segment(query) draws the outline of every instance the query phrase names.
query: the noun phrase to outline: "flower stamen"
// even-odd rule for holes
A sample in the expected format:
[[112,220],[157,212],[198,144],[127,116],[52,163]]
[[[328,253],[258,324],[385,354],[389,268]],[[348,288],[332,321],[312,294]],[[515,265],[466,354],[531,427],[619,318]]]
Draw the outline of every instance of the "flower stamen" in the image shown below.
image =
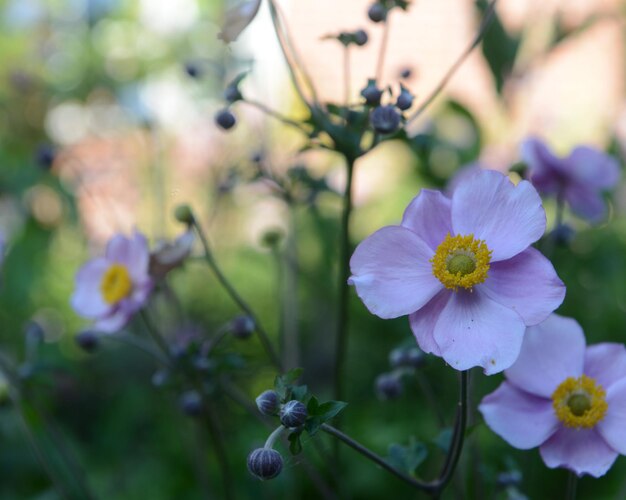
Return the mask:
[[453,237],[448,233],[445,239],[437,248],[435,254],[430,260],[432,264],[433,275],[438,278],[445,287],[456,291],[460,287],[471,290],[473,286],[485,281],[490,267],[491,252],[484,241],[475,239],[473,235],[457,235]]
[[556,416],[566,427],[583,428],[592,428],[605,417],[608,407],[605,390],[592,378],[583,375],[578,378],[569,377],[559,385],[552,395],[553,405]]
[[112,264],[103,275],[100,284],[100,291],[105,302],[109,304],[115,304],[130,294],[132,290],[132,281],[126,267],[120,264]]

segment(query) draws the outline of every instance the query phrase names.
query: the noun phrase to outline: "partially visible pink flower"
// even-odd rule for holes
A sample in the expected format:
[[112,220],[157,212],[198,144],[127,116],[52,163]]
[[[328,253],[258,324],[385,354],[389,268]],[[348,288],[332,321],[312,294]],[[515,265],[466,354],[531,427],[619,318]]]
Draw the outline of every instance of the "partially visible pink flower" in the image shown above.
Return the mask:
[[524,180],[516,186],[503,174],[490,170],[477,170],[458,184],[450,200],[438,191],[422,190],[406,209],[401,225],[384,227],[367,238],[357,247],[350,261],[352,275],[349,282],[370,311],[383,319],[409,315],[411,328],[422,350],[440,356],[455,369],[464,370],[481,365],[487,375],[509,367],[517,358],[526,326],[540,323],[561,304],[566,290],[550,262],[530,245],[544,234],[546,221],[540,198],[530,183]]
[[154,285],[148,273],[149,261],[149,252],[146,238],[136,230],[130,238],[120,235],[114,236],[108,243],[104,257],[96,258],[86,263],[77,273],[75,290],[71,299],[72,308],[80,315],[94,321],[94,329],[104,332],[114,332],[124,327],[132,316],[144,306]]
[[149,271],[150,275],[156,278],[160,278],[166,275],[170,271],[182,265],[190,254],[195,240],[194,235],[192,230],[187,230],[172,242],[164,241],[158,242],[150,255],[150,260]]
[[626,454],[626,349],[623,344],[605,343],[585,347],[585,339],[582,329],[575,320],[553,314],[544,322],[527,330],[519,358],[505,373],[507,380],[494,392],[486,396],[479,405],[479,409],[489,427],[515,448],[530,449],[539,446],[541,456],[549,468],[564,467],[573,471],[578,475],[588,474],[597,477],[605,475],[619,454]]
[[598,222],[606,217],[606,205],[602,196],[602,191],[609,190],[617,184],[620,176],[619,164],[615,158],[591,147],[585,146],[576,147],[567,157],[561,158],[555,156],[543,142],[536,138],[529,138],[522,143],[521,150],[522,159],[526,162],[529,168],[531,181],[540,193],[548,195],[554,195],[567,202],[574,213],[592,222]]
[[225,19],[222,27],[222,31],[218,34],[218,38],[222,40],[226,43],[230,43],[236,40],[244,29],[253,21],[260,7],[261,0],[247,0],[238,5],[227,10],[225,14]]

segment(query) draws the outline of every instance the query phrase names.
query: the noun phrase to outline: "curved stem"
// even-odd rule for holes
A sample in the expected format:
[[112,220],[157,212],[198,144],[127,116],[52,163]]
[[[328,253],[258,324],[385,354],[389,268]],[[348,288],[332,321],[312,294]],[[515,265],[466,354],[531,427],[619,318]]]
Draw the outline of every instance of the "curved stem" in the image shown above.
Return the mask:
[[344,106],[348,106],[350,98],[351,81],[350,74],[350,50],[349,46],[345,46],[343,52],[343,56],[344,88]]
[[343,392],[343,385],[342,381],[348,340],[347,324],[348,320],[348,305],[349,291],[348,287],[350,251],[349,228],[350,217],[352,209],[352,193],[353,175],[355,160],[346,156],[346,184],[343,199],[343,206],[340,227],[340,254],[338,284],[338,310],[334,375],[334,399],[341,401]]
[[456,423],[451,445],[445,460],[441,473],[437,479],[431,482],[425,482],[417,479],[393,467],[386,460],[353,439],[339,430],[327,424],[322,424],[321,430],[335,437],[364,456],[377,464],[392,474],[418,489],[437,496],[443,491],[451,479],[458,463],[463,446],[467,421],[468,399],[468,371],[463,371],[460,375],[460,391]]
[[375,78],[377,83],[379,83],[383,76],[385,57],[387,49],[388,44],[389,32],[389,15],[387,15],[387,19],[385,20],[384,25],[381,43],[377,62]]
[[489,26],[493,17],[498,0],[492,0],[484,15],[476,35],[469,45],[460,55],[448,70],[439,83],[424,101],[408,119],[405,125],[408,125],[416,119],[429,106],[445,87],[460,67],[471,53],[479,44],[483,38],[485,33]]
[[253,321],[260,340],[271,361],[278,370],[282,372],[282,364],[271,343],[268,334],[251,308],[244,300],[230,283],[217,264],[213,256],[207,239],[195,216],[193,216],[193,225],[199,237],[205,253],[204,257],[207,263],[219,281],[231,298]]
[[280,425],[269,435],[264,445],[264,448],[271,449],[273,448],[275,442],[280,436],[286,428],[282,425]]
[[248,99],[246,98],[241,101],[252,106],[258,109],[264,113],[278,120],[284,124],[293,127],[297,129],[303,133],[308,136],[309,132],[302,124],[292,119],[287,117],[263,104],[263,103],[253,100]]

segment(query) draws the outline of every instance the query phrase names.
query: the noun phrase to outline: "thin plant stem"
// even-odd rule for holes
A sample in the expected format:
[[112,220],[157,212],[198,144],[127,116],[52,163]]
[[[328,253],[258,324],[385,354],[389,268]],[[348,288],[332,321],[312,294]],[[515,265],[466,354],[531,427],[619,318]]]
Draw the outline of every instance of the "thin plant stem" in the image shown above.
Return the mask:
[[421,481],[397,469],[390,464],[386,460],[334,427],[322,423],[321,430],[333,436],[364,456],[377,464],[392,474],[418,489],[429,493],[436,497],[445,489],[452,477],[458,463],[463,446],[467,421],[468,399],[468,371],[463,371],[460,375],[459,405],[453,438],[440,474],[436,480],[429,482]]
[[351,81],[350,68],[350,46],[344,46],[343,55],[343,67],[344,89],[344,106],[348,106],[350,98]]
[[566,500],[576,500],[576,495],[578,479],[575,473],[571,471],[568,471],[568,474],[566,490]]
[[273,0],[268,1],[271,17],[280,47],[286,62],[295,89],[300,98],[310,108],[310,104],[300,83],[298,71],[302,77],[313,97],[314,102],[318,102],[316,92],[310,77],[302,65],[301,61],[290,40],[289,33],[279,15],[277,7]]
[[239,307],[244,312],[251,318],[255,325],[255,329],[259,336],[259,338],[271,361],[278,370],[282,372],[282,364],[271,343],[268,334],[251,308],[228,280],[217,264],[213,256],[207,239],[201,227],[194,215],[192,223],[201,241],[204,251],[205,260],[223,287],[231,298]]
[[475,48],[480,44],[493,18],[498,0],[492,0],[485,13],[479,27],[477,33],[471,42],[450,67],[438,84],[411,116],[407,120],[406,125],[409,125],[424,112],[424,111],[435,99],[438,96]]
[[308,136],[309,132],[301,123],[286,116],[270,108],[264,104],[258,101],[246,98],[241,101],[249,105],[258,109],[269,116],[274,118],[286,125],[293,127],[297,129],[303,133]]
[[349,225],[352,208],[352,194],[353,176],[355,160],[346,156],[346,182],[340,226],[340,250],[338,284],[338,307],[334,375],[334,399],[339,400],[343,397],[343,374],[348,342],[348,305],[349,291],[348,287],[350,251]]
[[272,449],[276,441],[286,429],[283,425],[280,425],[269,435],[264,445],[264,448],[268,449]]
[[141,351],[155,359],[161,364],[169,366],[169,361],[144,340],[131,334],[118,333],[114,335],[106,335],[101,337],[103,338],[131,346]]
[[385,19],[384,25],[381,43],[379,50],[378,58],[376,67],[376,71],[375,75],[377,84],[381,81],[383,75],[385,59],[388,43],[390,29],[389,28],[389,13],[386,20]]
[[220,465],[224,490],[224,495],[227,500],[230,500],[234,498],[232,476],[227,456],[225,442],[224,444],[223,434],[220,430],[219,422],[213,408],[208,404],[207,404],[204,411],[207,425],[214,447],[217,459]]
[[146,310],[142,309],[140,312],[140,315],[146,327],[146,329],[153,340],[170,362],[173,366],[174,362],[171,351],[165,340],[161,335],[158,330],[152,322]]

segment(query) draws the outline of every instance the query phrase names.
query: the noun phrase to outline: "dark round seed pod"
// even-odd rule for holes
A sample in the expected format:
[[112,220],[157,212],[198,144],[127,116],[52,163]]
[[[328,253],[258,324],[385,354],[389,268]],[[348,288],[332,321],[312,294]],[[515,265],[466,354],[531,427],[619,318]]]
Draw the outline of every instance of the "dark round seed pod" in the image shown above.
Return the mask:
[[354,43],[358,46],[364,46],[368,41],[368,36],[366,32],[361,29],[354,32],[353,37]]
[[235,126],[236,122],[236,119],[232,112],[227,109],[223,109],[218,112],[215,116],[215,121],[218,126],[224,130],[228,130]]
[[575,230],[570,226],[566,224],[561,224],[554,229],[551,235],[559,246],[567,247],[571,243],[575,236]]
[[250,316],[246,315],[240,315],[231,320],[231,330],[233,336],[239,339],[246,339],[250,337],[254,331],[256,327],[254,320]]
[[370,123],[376,132],[383,134],[389,134],[397,130],[401,121],[400,115],[395,107],[390,105],[379,106],[373,110],[370,116]]
[[370,20],[376,23],[382,22],[386,20],[387,14],[387,10],[384,6],[379,3],[373,3],[369,8],[367,13]]
[[403,111],[407,110],[412,106],[414,98],[413,96],[406,88],[402,87],[399,95],[396,101],[396,107]]
[[372,106],[379,106],[383,92],[377,88],[375,83],[372,79],[368,83],[368,85],[361,90],[361,96],[365,98],[366,104]]
[[413,348],[408,349],[406,353],[406,365],[413,368],[417,368],[422,367],[426,360],[426,356],[424,352],[420,349],[416,347],[411,347]]
[[194,62],[189,62],[185,63],[184,69],[187,75],[192,78],[198,78],[201,76],[202,72],[199,66]]
[[283,425],[288,428],[295,428],[304,424],[308,415],[306,407],[301,401],[293,400],[286,403],[282,408],[280,412],[280,420]]
[[82,349],[87,352],[94,352],[98,348],[99,344],[99,339],[97,334],[91,331],[87,330],[76,335],[75,340],[78,346]]
[[279,475],[283,467],[283,459],[279,452],[273,449],[267,448],[260,448],[252,451],[247,458],[247,468],[251,474],[262,480],[266,480],[274,478]]
[[402,385],[398,377],[391,373],[383,373],[377,377],[375,384],[377,394],[382,400],[394,399],[400,396],[402,392]]
[[406,366],[407,358],[407,350],[403,348],[397,348],[392,350],[389,354],[389,363],[392,369],[403,367]]
[[193,417],[197,417],[201,415],[202,411],[202,397],[198,392],[194,390],[190,390],[182,394],[179,399],[179,406],[184,414]]
[[272,390],[266,390],[257,397],[255,401],[258,409],[263,415],[267,415],[269,416],[277,414],[280,409],[280,399],[279,394]]

